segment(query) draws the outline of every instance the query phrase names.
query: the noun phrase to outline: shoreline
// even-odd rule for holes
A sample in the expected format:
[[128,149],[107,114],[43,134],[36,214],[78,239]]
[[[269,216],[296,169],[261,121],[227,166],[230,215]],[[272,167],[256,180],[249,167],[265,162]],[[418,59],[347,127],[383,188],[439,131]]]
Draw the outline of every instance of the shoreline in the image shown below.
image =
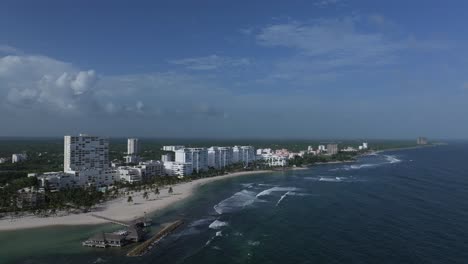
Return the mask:
[[429,145],[423,145],[407,147],[393,148],[378,150],[374,151],[371,153],[369,154],[379,154],[383,152],[390,151],[408,150],[415,149],[425,148],[432,147],[436,147],[441,145],[435,144],[431,144]]
[[[130,221],[142,217],[145,213],[151,214],[164,209],[190,197],[194,194],[197,188],[209,183],[221,180],[242,176],[276,172],[273,170],[261,170],[257,171],[244,171],[231,173],[224,175],[207,178],[198,179],[193,181],[181,183],[172,186],[167,186],[160,189],[161,194],[157,197],[152,193],[150,193],[150,199],[147,200],[143,198],[144,191],[132,193],[133,203],[129,204],[126,197],[122,197],[99,204],[91,211],[86,213],[70,214],[59,216],[40,217],[32,215],[28,215],[23,217],[14,217],[8,216],[0,219],[0,231],[9,231],[57,226],[65,226],[96,225],[110,223],[109,221],[92,216],[95,215],[102,216],[121,221]],[[174,188],[174,194],[167,194],[168,187]]]
[[[94,215],[102,216],[120,221],[130,221],[142,217],[145,213],[152,214],[156,212],[167,208],[178,202],[191,197],[195,192],[197,188],[209,183],[221,180],[240,176],[296,170],[304,170],[311,169],[318,165],[331,165],[335,164],[356,162],[356,160],[347,160],[343,161],[319,162],[302,167],[291,167],[280,170],[270,169],[271,170],[243,171],[231,173],[224,175],[199,179],[193,181],[181,183],[171,186],[166,186],[160,188],[161,194],[157,197],[150,191],[150,199],[144,199],[143,196],[144,191],[135,192],[131,195],[134,203],[130,204],[127,201],[127,196],[114,199],[95,206],[92,211],[86,213],[70,214],[57,216],[41,217],[29,215],[18,217],[7,216],[0,219],[0,231],[9,231],[38,228],[57,226],[67,226],[96,225],[110,223],[109,221],[93,216]],[[388,151],[404,150],[438,146],[436,145],[428,145],[378,150],[356,156],[361,156],[377,154]],[[174,194],[168,194],[169,187],[174,189]]]

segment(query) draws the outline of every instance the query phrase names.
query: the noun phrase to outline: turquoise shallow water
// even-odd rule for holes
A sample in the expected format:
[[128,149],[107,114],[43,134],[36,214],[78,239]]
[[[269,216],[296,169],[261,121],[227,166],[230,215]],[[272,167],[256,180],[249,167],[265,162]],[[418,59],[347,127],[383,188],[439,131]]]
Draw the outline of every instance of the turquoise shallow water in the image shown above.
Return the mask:
[[468,165],[468,145],[451,145],[440,147],[395,151],[364,157],[354,164],[341,164],[317,166],[309,170],[281,172],[241,177],[220,181],[201,187],[194,197],[171,208],[154,217],[157,223],[183,218],[188,222],[184,227],[163,241],[159,247],[144,257],[130,258],[123,256],[128,248],[103,250],[80,247],[80,241],[101,229],[117,229],[113,225],[49,228],[0,233],[0,262],[5,263],[221,263],[322,263],[465,263],[468,259]]

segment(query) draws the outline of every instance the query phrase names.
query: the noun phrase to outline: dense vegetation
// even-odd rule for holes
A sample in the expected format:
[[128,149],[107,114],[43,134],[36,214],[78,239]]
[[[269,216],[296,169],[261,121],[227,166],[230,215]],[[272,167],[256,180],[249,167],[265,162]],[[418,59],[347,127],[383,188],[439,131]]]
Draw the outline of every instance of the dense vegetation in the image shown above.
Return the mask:
[[288,160],[289,166],[305,166],[320,162],[348,161],[352,160],[361,152],[340,152],[336,154],[331,156],[323,155],[316,155],[306,154],[302,157],[297,156],[292,159]]

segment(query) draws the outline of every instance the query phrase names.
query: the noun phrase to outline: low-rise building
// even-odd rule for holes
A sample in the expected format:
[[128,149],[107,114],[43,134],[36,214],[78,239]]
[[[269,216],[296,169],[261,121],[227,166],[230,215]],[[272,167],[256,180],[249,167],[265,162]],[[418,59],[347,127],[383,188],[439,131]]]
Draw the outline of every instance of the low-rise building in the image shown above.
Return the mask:
[[[343,152],[357,152],[358,150],[350,146],[347,147],[341,150]],[[362,147],[361,145],[360,147]]]
[[140,160],[139,156],[135,155],[128,155],[126,156],[125,157],[125,162],[128,164],[135,164],[139,162]]
[[174,162],[164,162],[164,164],[165,174],[169,176],[176,176],[181,177],[188,176],[192,174],[193,170],[192,164],[190,163],[177,162],[173,161]]
[[266,164],[271,167],[283,167],[288,165],[288,158],[284,156],[280,155],[272,154],[263,154],[262,157],[262,159],[265,163]]
[[165,174],[163,161],[162,163],[161,161],[149,160],[151,161],[141,162],[140,161],[139,165],[133,167],[138,170],[140,171],[141,177],[143,181],[148,181],[154,178],[154,177],[161,176]]
[[167,151],[169,151],[174,152],[180,149],[182,149],[186,147],[182,145],[172,145],[170,146],[163,146],[162,150]]
[[124,181],[130,183],[141,182],[142,180],[142,178],[141,171],[133,167],[126,166],[122,166],[117,169],[118,176],[120,180],[120,181]]
[[44,194],[33,187],[33,188],[26,187],[17,191],[17,195],[16,204],[18,208],[33,208],[39,206],[43,203],[45,202],[45,198]]

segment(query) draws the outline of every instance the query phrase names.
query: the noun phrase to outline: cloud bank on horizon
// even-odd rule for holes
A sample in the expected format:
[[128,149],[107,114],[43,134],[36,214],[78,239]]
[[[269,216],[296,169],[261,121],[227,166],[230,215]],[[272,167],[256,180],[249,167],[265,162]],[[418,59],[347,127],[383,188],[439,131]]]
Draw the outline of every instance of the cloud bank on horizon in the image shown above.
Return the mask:
[[[72,14],[59,2],[50,11],[64,11],[54,18],[35,11],[33,4],[10,3],[7,8],[0,8],[0,30],[7,33],[0,36],[0,121],[3,125],[0,136],[53,136],[84,131],[91,133],[115,136],[196,137],[279,137],[312,138],[337,137],[396,138],[418,136],[465,138],[468,131],[468,116],[466,64],[467,38],[457,33],[465,18],[459,11],[460,6],[445,6],[437,20],[431,10],[419,7],[418,20],[428,24],[423,26],[404,12],[390,10],[384,3],[322,0],[318,1],[264,5],[260,0],[251,5],[224,6],[214,3],[192,7],[167,4],[164,8],[145,2],[131,8],[118,1],[111,7],[104,1],[93,11],[81,6],[86,11]],[[111,10],[106,22],[93,20],[105,7]],[[407,9],[418,8],[402,1],[398,5]],[[118,26],[122,14],[129,24]],[[451,13],[450,19],[444,19],[445,11]],[[259,16],[256,8],[264,11]]]

